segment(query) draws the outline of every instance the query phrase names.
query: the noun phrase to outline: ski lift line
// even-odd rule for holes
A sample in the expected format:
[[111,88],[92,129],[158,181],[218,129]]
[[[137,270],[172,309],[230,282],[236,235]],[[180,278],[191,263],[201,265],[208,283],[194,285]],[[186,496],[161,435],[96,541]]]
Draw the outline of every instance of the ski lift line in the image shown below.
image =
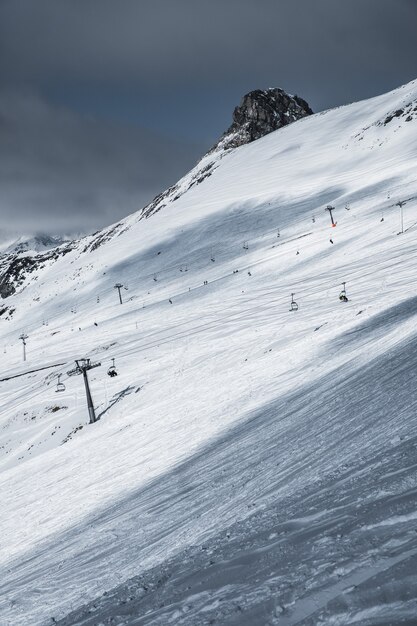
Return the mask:
[[[148,334],[145,339],[150,338],[151,342],[139,345],[138,347],[133,348],[128,351],[119,349],[117,353],[119,357],[137,353],[153,347],[167,343],[167,342],[186,337],[190,334],[194,334],[201,329],[202,330],[207,330],[211,328],[221,327],[226,320],[232,321],[246,313],[256,311],[260,314],[259,307],[259,303],[256,306],[243,309],[225,316],[220,316],[198,325],[190,328],[190,321],[184,322],[182,326],[186,325],[187,329],[174,334],[159,338],[155,337],[156,334],[166,332],[166,330],[162,331],[157,331],[150,336]],[[275,301],[271,301],[272,304],[278,302],[278,298]],[[256,301],[256,298],[251,299]],[[197,319],[201,320],[201,317]]]
[[[164,268],[161,269],[159,273],[165,273],[171,269],[175,270],[179,268],[177,264],[174,265],[168,266]],[[149,278],[151,276],[155,274],[156,273],[150,273],[149,275],[145,275],[134,281],[134,285],[139,285],[141,280],[145,278]],[[299,223],[305,223],[305,218],[301,218],[303,219],[297,220],[298,221],[292,223],[291,228]],[[262,236],[267,236],[268,234],[275,233],[276,229],[272,230],[274,231],[268,231]],[[288,243],[294,239],[290,239],[282,243]],[[280,244],[278,245],[282,245],[284,244]]]
[[[318,288],[313,291],[312,290],[304,291],[303,294],[303,298],[307,298],[311,296],[321,294],[325,291],[327,291],[332,288],[336,291],[337,288],[340,287],[340,281],[337,285],[327,286],[322,285]],[[239,307],[239,311],[230,315],[230,318],[235,317],[247,312],[255,310],[259,307],[259,296],[250,300],[246,299],[245,302],[252,300],[257,300],[257,306],[246,309],[241,309],[241,303],[238,303]],[[287,296],[281,296],[269,301],[270,304],[277,304],[283,302],[287,300]],[[222,316],[218,318],[213,320],[208,323],[224,322],[228,317]],[[155,340],[156,344],[160,343],[161,339],[158,340],[156,336],[159,331],[155,331],[150,338]],[[188,321],[183,323],[183,325],[187,325],[189,328],[190,321]],[[203,327],[206,327],[207,323],[200,325]],[[266,302],[261,304],[267,304]]]
[[[126,351],[120,352],[118,356],[127,356],[138,353],[143,352],[156,346],[158,346],[192,335],[197,334],[202,331],[214,329],[223,325],[225,320],[228,319],[231,321],[237,316],[257,310],[259,312],[259,305],[245,309],[241,309],[236,313],[226,316],[221,316],[207,323],[201,324],[193,328],[188,328],[187,331],[181,332],[167,337],[163,337],[159,339],[154,339],[150,342],[136,347]],[[283,296],[269,302],[273,304],[279,301],[285,301]],[[311,295],[312,293],[316,293],[320,290],[315,290],[315,292],[304,292],[303,296]]]
[[115,359],[113,356],[112,361],[112,365],[108,368],[107,373],[108,376],[113,377],[117,376],[118,375],[115,364]]
[[[312,290],[304,291],[303,286],[305,283],[304,281],[300,284],[292,282],[291,286],[296,286],[297,289],[302,291],[303,295],[303,299],[313,295],[317,295],[325,290],[327,291],[330,289],[335,288],[335,285],[331,285],[323,286],[321,283],[319,287],[313,291]],[[356,273],[352,273],[351,271],[347,272],[345,267],[345,275],[348,274],[351,283],[353,280],[354,282]],[[278,289],[288,291],[291,285],[280,285]],[[267,296],[271,293],[275,293],[278,287],[273,287],[270,291],[264,295]],[[363,262],[360,268],[360,278],[363,278]],[[251,300],[255,299],[258,301],[261,296],[257,295],[256,297]],[[340,276],[341,271],[337,271],[338,276]],[[282,296],[282,302],[287,296]],[[237,303],[236,306],[241,306],[241,303]],[[386,289],[383,293],[389,293]],[[280,300],[276,299],[277,304]],[[250,300],[246,299],[245,302],[250,301]],[[388,265],[387,267],[382,269],[388,269]]]
[[[153,271],[148,274],[145,274],[137,278],[130,282],[135,285],[139,285],[141,281],[152,278],[156,275],[166,275],[169,271],[177,272],[182,265],[177,262],[171,265],[160,268],[157,272]],[[307,218],[301,218],[293,222],[288,227],[292,229],[299,224],[305,224]],[[257,239],[265,237],[272,234],[276,234],[277,230],[276,228],[270,231],[267,231],[258,236]],[[298,236],[285,241],[282,245],[285,243],[288,243],[300,237]],[[246,243],[250,243],[250,241],[257,241],[256,240],[247,240]],[[184,265],[185,261],[181,264]],[[187,265],[191,265],[188,262]],[[202,266],[202,270],[205,266]]]
[[[199,329],[206,330],[224,325],[225,320],[234,318],[248,312],[259,311],[259,305],[246,309],[241,309],[236,313],[229,316],[222,316],[217,319],[207,323],[199,325],[190,329],[188,328],[187,332],[182,332],[166,337],[162,337],[159,339],[153,338],[151,342],[143,344],[137,348],[126,351],[120,352],[120,355],[124,355],[135,354],[139,351],[144,351],[153,347],[162,345],[171,341],[189,336],[191,334],[195,334]],[[269,304],[275,304],[279,302],[288,301],[288,296],[284,296],[270,301]],[[303,296],[312,295],[310,294],[304,293]],[[320,291],[318,289],[316,293]]]
[[[139,285],[143,277],[139,279],[134,281],[134,285]],[[64,313],[67,310],[67,306],[62,305],[61,309]],[[30,326],[30,328],[37,328],[38,328],[38,324],[35,324]],[[278,245],[283,245],[286,243],[288,243],[294,239],[291,239],[280,244]],[[76,312],[78,308],[73,306],[71,310]],[[154,275],[154,273],[153,273],[146,276],[144,277],[148,277]],[[166,270],[164,269],[159,272],[159,274]],[[174,267],[177,269],[177,265],[171,267]],[[29,328],[29,327],[26,326],[26,328]]]
[[[255,262],[249,265],[242,268],[241,267],[242,271],[247,270],[247,269],[263,263],[275,258],[278,254],[271,254],[266,257],[262,258]],[[306,233],[304,234],[283,242],[277,245],[277,247],[280,246],[286,245],[286,244],[301,238],[306,237],[313,233]],[[212,280],[210,284],[216,281],[222,280],[233,275],[231,274],[226,274]],[[188,291],[181,291],[173,296],[176,297],[183,295],[184,293],[188,293]],[[202,286],[199,284],[191,288],[194,290],[199,288]],[[39,325],[34,325],[33,328],[39,328]],[[137,284],[137,281],[134,281],[134,284]]]
[[[293,238],[291,239],[283,242],[277,245],[279,246],[276,247],[289,243],[295,239]],[[261,259],[250,265],[252,266],[260,263],[264,261]],[[29,327],[32,328],[38,329],[39,327],[37,324]],[[275,228],[273,231],[269,231],[267,234],[276,232]],[[273,256],[269,256],[267,260],[269,260],[273,258]],[[135,280],[133,284],[139,284],[137,280]],[[299,221],[301,222],[305,223],[305,219]],[[178,267],[177,264],[175,266],[171,266],[171,267],[176,268]],[[149,274],[148,277],[153,275],[154,274]],[[143,279],[138,279],[138,280],[142,280]],[[65,308],[66,311],[66,307],[61,307]],[[396,206],[395,204],[392,206]],[[214,281],[209,281],[212,282]]]
[[[357,275],[362,278],[363,270],[363,260],[361,260],[356,263],[359,269],[355,272],[350,268],[345,267],[336,269],[331,273],[331,277],[340,281],[340,274],[348,276],[351,281],[355,279]],[[304,287],[306,281],[305,277],[302,281],[298,281],[279,285],[280,290],[286,290],[291,289],[291,286],[300,288],[305,294]],[[392,258],[387,260],[386,264],[378,269],[382,270],[390,269],[393,267]],[[330,284],[325,289],[337,288],[339,282],[335,283],[334,285]],[[176,295],[177,298],[184,294],[189,292],[182,292]],[[277,287],[273,287],[273,291],[276,291]],[[320,288],[321,292],[324,288]],[[199,284],[197,288],[201,287]]]
[[[193,264],[183,262],[182,264],[178,264],[162,267],[156,272],[152,272],[140,276],[130,281],[131,286],[143,286],[142,283],[148,279],[153,279],[157,276],[157,282],[167,279],[171,274],[171,270],[173,276],[176,276],[183,266],[187,264],[188,268],[193,267]],[[301,238],[313,234],[312,232],[311,232],[300,235],[294,236],[276,245],[276,247],[284,245]],[[207,269],[207,264],[198,267],[202,270]],[[244,243],[250,243],[249,240]],[[275,231],[269,231],[276,233],[276,229]],[[305,220],[303,220],[304,224]]]
[[4,382],[13,379],[25,376],[26,375],[34,373],[48,369],[50,369],[61,366],[61,365],[65,365],[65,363],[59,363],[57,364],[45,366],[30,370],[14,375],[13,375],[6,377],[0,379],[0,382]]
[[[397,246],[402,248],[402,253],[404,253],[404,251],[403,246]],[[261,260],[256,263],[258,264],[263,261],[262,258]],[[272,258],[272,256],[270,256],[269,255],[268,260]],[[35,327],[38,328],[38,326]],[[254,265],[253,263],[252,265]],[[403,254],[402,255],[403,257]]]
[[[221,318],[208,324],[201,325],[200,327],[194,327],[185,332],[177,333],[176,335],[154,340],[146,344],[142,344],[137,348],[127,350],[119,353],[118,358],[139,354],[147,351],[153,348],[161,346],[181,339],[188,338],[203,331],[214,330],[218,328],[224,328],[224,318]],[[250,311],[258,310],[259,306],[257,306],[250,309]],[[242,315],[243,312],[237,313],[234,315]]]
[[[161,268],[159,272],[157,272],[158,276],[164,275],[165,280],[169,277],[169,273],[171,269],[176,272],[182,266],[174,265],[168,266]],[[136,286],[140,286],[142,281],[153,276],[155,276],[155,272],[139,277],[130,283]],[[274,246],[276,247],[287,244],[300,238],[314,233],[311,232],[304,235],[294,237]],[[266,232],[264,235],[265,236],[272,233],[276,233],[276,229]],[[298,223],[305,223],[305,219],[303,219],[293,223],[292,226]],[[327,231],[327,227],[319,229],[319,231]],[[259,264],[259,261],[255,262]],[[206,266],[204,264],[204,269]],[[203,269],[203,266],[200,267]]]
[[[29,389],[25,388],[24,393],[27,394],[30,392],[30,402],[32,403],[34,399],[35,399],[43,395],[45,391],[44,385],[39,385],[39,383],[34,383],[33,385],[34,389]],[[13,409],[16,409],[28,403],[28,399],[21,399],[19,402],[13,401]],[[15,378],[18,376],[13,376],[4,380],[10,380],[11,378]],[[48,369],[48,367],[55,367],[53,366],[49,366],[45,368],[40,368],[40,370],[44,369]],[[48,386],[54,381],[50,381],[46,383]],[[29,372],[24,373],[20,375],[23,376]],[[64,365],[63,363],[58,365]],[[68,366],[69,363],[65,364]],[[34,371],[39,371],[38,369]]]
[[[251,263],[246,266],[240,267],[241,271],[245,271],[251,268],[273,259],[280,255],[278,254],[271,254]],[[298,236],[282,242],[276,245],[277,248],[300,239],[309,236],[313,234],[312,232],[308,232]],[[185,293],[189,293],[190,290],[194,290],[200,288],[201,284],[199,283],[194,286],[191,286],[188,290],[184,291],[178,292],[171,297],[179,297]],[[233,272],[231,273],[224,274],[221,276],[213,279],[209,281],[209,284],[225,279],[233,275]],[[134,286],[139,284],[137,281],[133,281]]]
[[[322,285],[313,291],[312,290],[304,291],[303,286],[305,283],[305,278],[302,282],[296,281],[297,282],[292,281],[290,284],[275,286],[269,292],[276,292],[277,289],[288,292],[291,286],[296,288],[303,293],[303,297],[307,297],[311,295],[316,295],[323,292],[324,290],[328,290],[336,287],[336,285],[328,285],[325,287]],[[357,274],[358,273],[360,278],[363,278],[363,260],[357,262],[358,268],[358,272],[353,272],[349,269],[345,267],[343,273],[349,277],[350,282],[354,282]],[[391,257],[383,267],[378,269],[382,270],[386,270],[393,267]],[[342,272],[342,269],[338,269],[333,272],[334,276],[338,278]],[[163,300],[160,300],[155,303],[151,303],[148,307],[156,304],[156,305],[160,304]],[[399,245],[397,247],[402,249],[402,254],[397,256],[403,257],[403,246]],[[186,292],[182,292],[176,296],[187,294],[187,290]],[[260,296],[258,294],[254,299],[258,300]],[[202,288],[199,284],[197,288]],[[283,296],[283,300],[287,297]],[[410,246],[411,249],[414,246]]]
[[[119,357],[134,354],[183,338],[196,334],[205,330],[207,330],[224,327],[225,320],[233,321],[236,317],[240,317],[244,314],[256,311],[259,313],[259,303],[254,307],[250,307],[247,309],[241,309],[236,313],[226,316],[222,316],[208,322],[189,328],[189,321],[187,330],[176,333],[160,338],[152,337],[150,342],[144,343],[131,349],[121,351],[119,349]],[[288,301],[288,296],[282,296],[280,297],[269,301],[269,304],[276,304],[284,301]],[[313,293],[322,293],[323,289],[322,288]],[[305,292],[302,296],[312,295],[312,291],[308,294]],[[340,282],[338,286],[340,287]]]
[[61,378],[62,374],[58,374],[57,379],[57,383],[55,391],[58,393],[63,392],[65,392],[66,388],[64,384],[61,382]]

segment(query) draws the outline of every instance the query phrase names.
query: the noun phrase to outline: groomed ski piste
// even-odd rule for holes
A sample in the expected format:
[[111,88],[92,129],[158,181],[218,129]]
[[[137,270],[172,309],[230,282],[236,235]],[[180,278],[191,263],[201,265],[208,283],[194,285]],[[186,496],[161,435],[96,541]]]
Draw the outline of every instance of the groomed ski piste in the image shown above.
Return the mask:
[[[2,375],[0,385],[0,464],[1,518],[0,623],[5,626],[180,625],[384,625],[417,624],[417,85],[415,81],[388,94],[303,119],[252,143],[222,155],[213,174],[145,220],[138,213],[125,219],[117,235],[90,251],[82,252],[91,238],[82,239],[69,253],[33,273],[4,304],[15,309],[10,319],[1,318]],[[67,376],[80,357],[102,364],[88,373],[98,421],[89,425],[82,376]],[[22,333],[26,334],[27,361],[22,362]],[[332,228],[326,206],[331,204],[337,226]],[[106,376],[114,357],[118,376]],[[338,300],[344,281],[349,302]],[[55,392],[59,373],[66,391]],[[292,292],[299,310],[289,311]],[[115,283],[122,284],[120,305]],[[400,230],[400,202],[405,232]]]

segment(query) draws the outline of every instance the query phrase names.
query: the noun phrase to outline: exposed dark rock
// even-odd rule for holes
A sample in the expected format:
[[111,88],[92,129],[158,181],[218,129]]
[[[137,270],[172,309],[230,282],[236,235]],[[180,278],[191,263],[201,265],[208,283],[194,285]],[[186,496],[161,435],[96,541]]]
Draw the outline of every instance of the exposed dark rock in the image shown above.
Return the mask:
[[6,298],[14,294],[17,288],[23,281],[27,273],[31,273],[36,265],[36,261],[31,257],[14,258],[12,257],[9,264],[5,263],[6,267],[0,278],[0,295],[2,298]]
[[167,201],[174,201],[181,197],[186,191],[195,185],[199,184],[213,173],[217,166],[214,160],[203,167],[196,169],[196,173],[190,177],[190,181],[185,188],[181,189],[179,184],[173,185],[164,192],[156,196],[151,203],[144,208],[141,213],[141,219],[146,218],[155,213],[165,206]]
[[382,121],[377,122],[376,125],[379,126],[386,125],[392,122],[396,118],[403,118],[407,121],[411,121],[415,118],[415,114],[417,111],[417,103],[414,101],[409,103],[404,107],[392,112]]
[[112,239],[123,227],[123,223],[121,222],[112,226],[101,231],[97,231],[93,236],[94,238],[84,247],[83,252],[90,252],[95,250],[106,242]]
[[192,187],[202,183],[207,177],[212,175],[217,166],[219,161],[229,150],[251,142],[313,113],[307,102],[298,96],[292,96],[277,87],[265,90],[255,90],[245,95],[240,104],[233,112],[233,123],[221,137],[220,139],[189,174],[177,183],[158,195],[141,211],[140,219],[147,218],[162,209],[169,202],[173,202],[179,198]]
[[251,142],[313,113],[307,102],[298,96],[291,96],[281,89],[277,88],[272,88],[265,90],[256,90],[249,93],[244,96],[239,106],[236,107],[233,113],[233,122],[210,152],[216,151],[220,148],[225,149],[237,147]]
[[47,262],[54,261],[70,252],[76,246],[74,241],[43,253],[34,253],[33,255],[21,256],[20,252],[0,256],[0,298],[6,298],[14,294],[18,288],[23,285],[28,275],[39,269],[43,268]]

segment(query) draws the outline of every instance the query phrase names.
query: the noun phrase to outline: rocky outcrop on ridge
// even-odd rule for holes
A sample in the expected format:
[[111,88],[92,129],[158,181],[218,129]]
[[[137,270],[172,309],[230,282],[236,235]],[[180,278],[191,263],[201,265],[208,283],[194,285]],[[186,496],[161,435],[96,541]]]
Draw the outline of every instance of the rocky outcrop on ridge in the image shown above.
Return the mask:
[[220,149],[231,149],[249,143],[313,113],[307,102],[298,96],[291,96],[281,89],[277,88],[272,88],[265,90],[254,90],[244,96],[239,106],[234,109],[232,125],[228,128],[210,152]]
[[200,161],[193,170],[177,183],[154,198],[150,204],[143,208],[140,214],[140,219],[149,217],[164,207],[168,202],[172,202],[180,197],[193,186],[202,182],[215,171],[220,159],[230,150],[251,142],[313,113],[307,102],[298,96],[291,96],[281,89],[277,88],[272,88],[265,90],[254,90],[244,96],[239,106],[234,109],[232,123],[219,140]]

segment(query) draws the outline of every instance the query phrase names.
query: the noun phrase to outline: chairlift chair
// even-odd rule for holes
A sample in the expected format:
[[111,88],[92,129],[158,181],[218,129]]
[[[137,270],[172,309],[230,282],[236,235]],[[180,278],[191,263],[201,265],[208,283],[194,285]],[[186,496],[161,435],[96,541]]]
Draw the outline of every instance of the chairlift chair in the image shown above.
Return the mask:
[[345,282],[342,283],[343,287],[343,288],[339,295],[339,300],[342,302],[348,302],[348,300],[345,287]]
[[291,296],[290,311],[298,311],[298,307],[299,309],[297,302],[296,303],[294,299],[294,295],[292,292]]
[[60,381],[61,375],[60,373],[58,376],[58,380],[57,384],[56,389],[55,391],[59,393],[60,392],[64,392],[66,389],[65,384]]
[[107,373],[110,377],[114,377],[118,375],[115,365],[115,358],[112,358],[112,364],[109,368],[107,372]]

